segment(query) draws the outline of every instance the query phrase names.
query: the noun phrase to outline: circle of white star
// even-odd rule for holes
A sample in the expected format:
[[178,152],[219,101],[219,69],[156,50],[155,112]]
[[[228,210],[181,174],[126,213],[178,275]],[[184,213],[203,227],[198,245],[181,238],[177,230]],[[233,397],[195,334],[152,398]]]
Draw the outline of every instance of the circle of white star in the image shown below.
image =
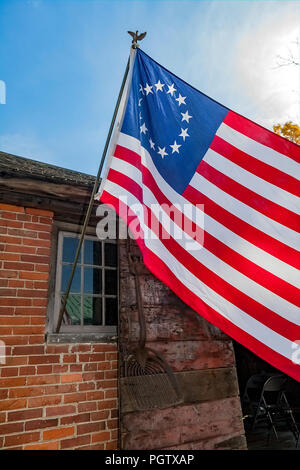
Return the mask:
[[[178,104],[179,109],[183,105],[187,106],[186,100],[187,96],[182,96],[180,92],[176,98],[176,90],[174,83],[170,85],[161,82],[159,78],[153,85],[146,83],[145,87],[142,83],[139,86],[139,91],[143,96],[143,98],[139,98],[138,103],[139,108],[142,102],[150,94],[154,95],[160,92],[164,92],[171,95],[175,100]],[[182,145],[182,143],[178,143],[174,139],[174,143],[169,145],[161,146],[154,142],[148,133],[148,140],[150,149],[156,152],[160,155],[163,160],[167,156],[177,154],[181,154],[179,150]],[[188,109],[184,112],[180,112],[182,117],[181,122],[185,122],[189,123],[193,116],[190,115]],[[185,128],[180,128],[181,131],[178,135],[178,137],[182,138],[183,144],[189,136],[188,131],[188,127],[184,129]],[[140,127],[140,134],[146,135],[148,129],[146,126],[146,121]],[[172,150],[169,155],[165,149],[169,146]],[[140,112],[140,119],[142,119],[142,116]],[[165,85],[167,89],[164,89]]]

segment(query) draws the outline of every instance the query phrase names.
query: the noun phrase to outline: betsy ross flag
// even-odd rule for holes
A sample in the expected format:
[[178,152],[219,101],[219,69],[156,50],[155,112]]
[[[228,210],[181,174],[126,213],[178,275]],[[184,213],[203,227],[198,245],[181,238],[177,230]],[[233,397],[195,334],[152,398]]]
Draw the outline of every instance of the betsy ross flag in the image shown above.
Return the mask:
[[142,253],[144,262],[151,272],[171,289],[187,304],[207,320],[278,369],[300,381],[300,351],[299,241],[300,147],[221,105],[186,83],[157,63],[142,51],[137,49],[131,68],[130,81],[123,116],[112,147],[106,176],[101,185],[100,200],[112,206],[131,228]]

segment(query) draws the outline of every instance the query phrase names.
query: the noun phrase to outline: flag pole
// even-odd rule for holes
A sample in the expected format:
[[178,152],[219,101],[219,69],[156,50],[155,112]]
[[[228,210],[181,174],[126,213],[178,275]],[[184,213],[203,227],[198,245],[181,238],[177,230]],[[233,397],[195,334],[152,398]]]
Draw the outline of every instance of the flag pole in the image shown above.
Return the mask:
[[[79,242],[73,263],[72,269],[66,290],[64,294],[64,301],[59,313],[58,319],[55,331],[55,333],[59,333],[64,313],[65,313],[67,303],[75,271],[83,241],[94,203],[96,192],[100,182],[100,178],[109,145],[122,98],[130,66],[130,56],[129,56],[126,67],[121,86],[116,104],[108,133],[103,151],[98,170],[96,178],[91,195],[87,211],[81,233]],[[136,33],[128,31],[129,34],[133,37],[131,49],[135,49],[139,46],[137,42],[145,37],[146,33],[139,35],[137,30]]]

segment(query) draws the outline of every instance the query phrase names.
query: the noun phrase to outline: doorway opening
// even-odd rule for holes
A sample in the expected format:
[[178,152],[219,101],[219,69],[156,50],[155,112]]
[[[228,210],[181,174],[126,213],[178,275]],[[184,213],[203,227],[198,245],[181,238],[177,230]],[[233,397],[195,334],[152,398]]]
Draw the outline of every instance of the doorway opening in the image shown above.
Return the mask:
[[300,449],[300,383],[285,374],[260,358],[237,342],[233,341],[240,394],[247,445],[249,450],[266,449]]

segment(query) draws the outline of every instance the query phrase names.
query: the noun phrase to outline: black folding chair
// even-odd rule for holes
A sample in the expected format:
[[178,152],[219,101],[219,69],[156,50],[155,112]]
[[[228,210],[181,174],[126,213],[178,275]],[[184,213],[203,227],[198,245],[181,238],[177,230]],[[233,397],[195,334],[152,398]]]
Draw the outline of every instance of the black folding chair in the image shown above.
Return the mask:
[[288,380],[288,377],[281,375],[274,375],[266,380],[263,386],[259,400],[257,403],[252,402],[251,404],[254,409],[254,418],[251,429],[254,430],[259,420],[265,420],[270,427],[268,438],[268,442],[270,440],[272,429],[278,441],[278,435],[276,427],[277,427],[284,422],[292,432],[296,442],[296,447],[298,446],[299,440],[299,430],[294,418],[293,412],[285,393]]

